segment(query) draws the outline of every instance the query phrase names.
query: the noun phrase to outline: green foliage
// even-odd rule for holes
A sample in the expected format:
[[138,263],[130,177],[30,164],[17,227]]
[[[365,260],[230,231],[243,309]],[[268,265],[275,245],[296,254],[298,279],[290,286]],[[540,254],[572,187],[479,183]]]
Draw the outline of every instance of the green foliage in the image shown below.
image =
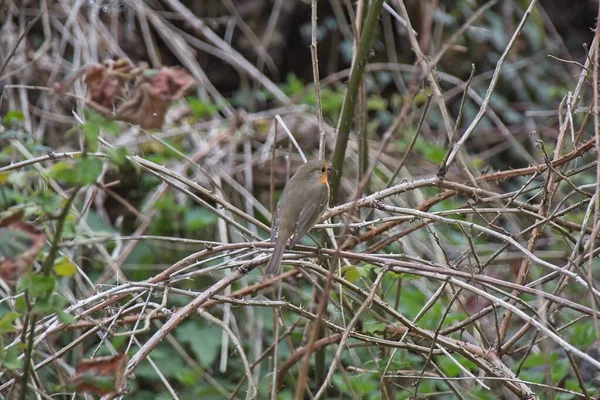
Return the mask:
[[[413,149],[424,157],[428,161],[434,164],[439,165],[443,161],[446,154],[446,147],[432,143],[428,141],[421,136],[419,136],[416,141]],[[414,133],[410,133],[402,136],[402,138],[397,142],[397,146],[399,150],[407,150]]]
[[3,124],[7,125],[11,125],[17,122],[23,122],[24,120],[24,116],[21,110],[9,110],[5,115],[2,120]]
[[1,317],[0,318],[0,333],[11,333],[16,331],[14,324],[15,320],[20,317],[20,314],[15,312],[7,312]]
[[80,129],[84,136],[89,150],[94,152],[97,148],[98,138],[102,132],[115,136],[119,134],[120,130],[117,122],[106,118],[96,113],[91,112],[86,109],[84,113],[86,119],[84,123],[80,125]]
[[112,165],[118,168],[126,164],[127,160],[128,152],[126,148],[122,147],[118,147],[114,148],[108,147],[103,150],[109,156],[109,160]]
[[218,112],[219,108],[215,104],[201,100],[195,97],[187,97],[186,100],[194,116],[199,119],[202,119],[211,117]]
[[76,266],[66,258],[63,258],[58,260],[55,264],[53,268],[56,275],[63,277],[70,277],[74,275],[76,271]]
[[363,332],[370,335],[383,335],[385,332],[387,326],[388,325],[384,323],[379,321],[370,321],[363,323]]
[[74,182],[81,185],[85,185],[89,184],[94,183],[102,171],[103,164],[101,160],[93,158],[86,158],[88,157],[79,159],[75,162],[74,169]]
[[[444,357],[442,361],[437,363],[445,374],[450,377],[456,377],[462,375],[462,369],[452,360],[446,357]],[[461,355],[457,354],[454,354],[453,357],[461,366],[472,372],[477,372],[477,366],[472,362]]]
[[81,158],[77,158],[73,164],[65,161],[54,164],[49,171],[49,175],[54,179],[65,182],[72,185],[88,185],[94,183],[102,171],[103,163],[101,159],[89,156],[85,156]]
[[6,348],[1,336],[0,338],[0,367],[9,371],[14,371],[22,368],[23,364],[23,360],[19,358],[23,350],[23,346],[19,344]]
[[372,266],[366,265],[346,265],[341,268],[342,276],[350,282],[356,282],[360,277],[368,278],[373,268]]
[[[293,73],[289,73],[286,82],[282,85],[282,89],[289,97],[295,97],[298,103],[305,104],[312,106],[316,106],[314,91],[311,87],[307,85]],[[321,104],[324,117],[325,117],[332,121],[336,121],[343,102],[344,93],[334,90],[327,86],[321,86]],[[377,108],[384,100],[380,98],[378,103],[373,102],[373,107]]]
[[568,359],[564,356],[561,357],[557,352],[552,353],[548,353],[530,354],[524,362],[521,374],[521,378],[530,381],[543,383],[547,373],[553,383],[561,381],[569,370],[570,366]]
[[176,337],[180,342],[188,345],[191,349],[196,358],[201,365],[206,368],[210,367],[219,352],[221,345],[221,329],[216,326],[205,325],[196,321],[186,321],[178,326],[176,333]]
[[[120,132],[117,122],[85,109],[83,124],[73,122],[75,137],[63,125],[68,113],[48,123],[56,149],[46,147],[49,130],[39,132],[49,109],[27,115],[16,109],[3,114],[0,129],[0,166],[63,151],[62,141],[73,141],[64,148],[79,149],[78,139],[84,139],[83,155],[45,160],[23,168],[0,172],[0,210],[23,210],[24,218],[48,235],[30,271],[22,277],[17,287],[9,286],[11,299],[0,300],[0,368],[8,376],[22,373],[24,345],[19,343],[21,322],[56,315],[63,324],[76,322],[66,311],[69,303],[60,293],[72,293],[79,300],[120,284],[107,263],[106,254],[116,261],[134,289],[118,301],[85,317],[95,320],[115,316],[116,310],[125,310],[128,318],[140,312],[139,323],[110,326],[120,332],[140,328],[145,319],[138,306],[144,305],[145,316],[162,298],[162,286],[171,288],[166,308],[186,306],[192,298],[181,291],[204,291],[230,270],[193,275],[196,270],[222,262],[227,257],[238,265],[265,255],[264,247],[257,246],[245,253],[237,250],[200,259],[203,264],[172,275],[170,282],[157,282],[148,298],[136,296],[148,286],[135,286],[205,247],[176,242],[178,237],[217,240],[217,215],[170,187],[156,203],[150,203],[162,181],[129,161],[134,154],[169,168],[182,165],[184,157],[225,130],[228,122],[218,116],[223,104],[193,96],[186,99],[192,115],[180,122],[184,125],[211,120],[211,129],[183,134],[167,127],[151,139],[117,148],[99,143],[101,138],[110,143]],[[534,10],[507,59],[483,120],[464,146],[468,166],[480,170],[517,168],[515,153],[490,117],[492,111],[525,147],[532,143],[518,131],[537,129],[549,155],[554,148],[557,122],[565,118],[565,94],[571,90],[576,63],[564,70],[546,56],[556,53],[556,34],[549,35],[540,10]],[[387,60],[392,44],[381,29],[373,53],[359,63],[382,63],[365,75],[368,138],[374,151],[382,135],[407,106],[407,117],[376,165],[369,192],[380,190],[412,139],[421,110],[432,91],[420,73],[409,66],[415,61],[410,51],[398,52],[397,60]],[[460,36],[436,65],[438,79],[453,122],[458,112],[462,88],[453,77],[466,82],[473,62],[477,68],[456,134],[458,138],[480,109],[472,93],[484,94],[491,74],[527,2],[519,1],[508,7],[491,7]],[[236,350],[231,345],[226,374],[217,369],[223,330],[191,315],[171,333],[181,347],[175,348],[165,339],[149,355],[181,398],[224,399],[217,386],[230,393],[244,373]],[[382,372],[399,375],[389,379],[394,399],[425,398],[453,399],[446,382],[423,378],[416,394],[413,381],[401,377],[403,370],[420,372],[424,364],[424,354],[350,338],[331,385],[329,398],[379,399]],[[466,289],[447,311],[453,288],[449,287],[429,309],[423,310],[441,281],[388,270],[376,293],[378,299],[414,322],[420,328],[434,330],[468,318],[461,310],[470,295]],[[232,306],[232,328],[242,342],[250,361],[274,342],[274,320],[281,322],[279,333],[294,328],[278,347],[277,360],[279,367],[306,343],[307,319],[283,307]],[[394,260],[440,264],[439,244],[451,262],[467,254],[471,245],[464,232],[455,225],[437,222],[419,231],[409,231],[423,220],[415,218],[348,250],[359,254],[390,235],[405,231],[409,234],[379,251]],[[340,256],[341,277],[363,291],[355,294],[349,285],[331,292],[325,319],[343,328],[354,315],[381,268]],[[449,147],[440,110],[434,102],[400,180],[434,176]],[[198,163],[236,162],[231,177],[241,182],[242,148],[248,143],[253,152],[264,147],[261,141],[272,129],[271,118],[253,114],[245,127],[214,147]],[[351,65],[353,54],[353,42],[326,7],[319,16],[318,34],[322,77]],[[558,216],[564,207],[580,201],[582,206],[559,217],[580,227],[597,178],[593,172],[569,175],[571,166],[580,167],[595,160],[594,154],[586,154],[555,170],[569,178],[556,177],[562,187],[591,185],[570,197],[556,196],[549,209]],[[519,378],[554,384],[577,392],[581,391],[560,348],[531,355],[524,362]],[[110,188],[102,205],[82,194],[74,206],[86,214],[81,220],[72,212],[66,217],[58,258],[40,270],[66,200],[56,192],[55,180],[67,194],[77,186],[93,185],[106,167],[103,183]],[[432,58],[446,39],[474,14],[475,2],[457,2],[433,10]],[[298,276],[282,283],[281,300],[314,312],[323,280],[304,268]],[[554,223],[545,225],[536,251],[556,265],[564,265],[580,232],[571,225],[564,236],[556,236]],[[258,88],[242,71],[244,87],[226,94],[234,107],[268,115],[279,103],[270,92]],[[293,70],[303,74],[274,79],[293,104],[316,105],[309,64],[287,66],[279,71]],[[154,400],[171,398],[148,361],[144,361],[129,381],[130,398]],[[524,243],[529,239],[513,230],[515,223],[529,226],[532,221],[495,214],[453,213],[447,218],[487,225]],[[397,319],[374,303],[364,311],[355,329],[364,335],[394,340],[385,329],[399,324]],[[130,337],[112,337],[110,328],[102,340],[93,336],[61,359],[74,366],[80,353],[88,357],[110,354],[109,347],[128,349]],[[320,88],[325,121],[336,126],[347,88],[346,77]],[[559,333],[574,346],[588,351],[597,339],[592,318],[579,320]],[[481,182],[481,189],[498,192],[497,199],[486,198],[484,207],[504,207],[508,192],[517,191],[532,175],[493,182]],[[460,366],[478,375],[482,372],[468,359],[454,352],[451,358],[437,354],[431,359],[449,378],[466,377]],[[421,187],[383,200],[417,208],[447,189],[441,186]],[[587,111],[593,79],[587,78],[572,126],[586,141],[594,128]],[[0,258],[31,248],[27,235],[0,227]],[[265,176],[270,168],[263,154],[254,153],[251,160],[256,170],[253,195],[266,206],[270,202]],[[461,193],[434,204],[428,212],[454,210],[470,205],[479,207],[478,198]],[[483,262],[504,243],[473,231],[467,232]],[[498,394],[463,379],[454,381],[466,399],[496,399]],[[258,399],[267,398],[274,358],[270,353],[253,371],[260,371]],[[486,270],[473,272],[514,281],[507,264],[514,258],[512,252],[506,261],[501,254]],[[45,389],[65,391],[58,383],[56,365],[37,370]],[[543,185],[509,199],[537,207]],[[232,292],[265,281],[257,270],[232,284]],[[286,384],[277,398],[292,399],[298,363],[284,377]],[[50,340],[57,351],[80,335],[79,330],[53,335]],[[244,198],[225,183],[221,191],[234,206],[244,209]],[[568,284],[561,295],[572,301],[583,301],[581,285]],[[243,297],[249,300],[278,299],[279,293],[262,288]],[[565,306],[552,315],[561,325],[580,317]],[[229,227],[230,238],[241,246],[254,240]],[[134,246],[128,235],[170,236],[170,241],[140,239]],[[135,334],[143,344],[161,323],[153,320],[149,331]],[[454,165],[445,180],[466,184]],[[316,362],[314,356],[310,362],[308,386],[314,389]],[[427,348],[431,343],[411,333],[405,340]],[[276,171],[279,177],[286,148],[277,148]],[[532,264],[528,283],[547,273]],[[521,293],[521,300],[536,308],[539,297]],[[333,343],[324,350],[327,368],[337,347]],[[555,279],[536,287],[547,292],[556,291]],[[478,320],[485,331],[494,324],[490,314]],[[311,25],[306,22],[299,32],[308,45]],[[516,371],[519,359],[503,356],[508,367]],[[346,170],[356,172],[354,148],[345,162],[353,164]],[[33,30],[34,49],[44,42],[38,30]],[[367,213],[359,208],[349,221],[359,222]],[[564,154],[582,143],[573,144],[567,132]],[[456,339],[471,330],[472,325],[448,335]],[[348,173],[345,189],[354,189],[355,177]],[[547,174],[543,172],[529,186],[542,185]],[[538,117],[535,112],[555,113],[560,110],[560,117]],[[378,20],[379,28],[387,29],[389,14]],[[196,180],[195,167],[190,165],[183,173]],[[44,357],[45,347],[34,353],[34,364]],[[122,199],[143,212],[141,216],[124,206]],[[218,306],[209,310],[221,319],[223,310]],[[23,102],[19,98],[1,104],[6,107]],[[366,232],[362,228],[348,231],[349,236]],[[594,259],[589,271],[596,271],[600,260]],[[456,277],[479,287],[476,279]],[[360,110],[352,110],[353,129]],[[307,235],[300,244],[316,245]],[[519,324],[515,315],[509,336]],[[463,271],[466,263],[448,266]],[[318,260],[300,248],[298,254]],[[69,240],[86,241],[75,248]],[[85,194],[103,190],[100,184]],[[557,399],[573,398],[565,394],[556,394]],[[24,127],[32,120],[33,133]],[[236,397],[244,397],[244,385]],[[352,146],[357,133],[351,130]],[[82,270],[88,277],[76,276]]]
[[41,274],[31,274],[23,277],[19,282],[17,289],[22,292],[27,290],[33,298],[38,298],[47,297],[53,292],[55,285],[55,278],[50,276],[46,276]]
[[570,332],[569,336],[571,344],[579,348],[586,348],[594,343],[596,339],[596,333],[593,322],[588,320],[584,323],[576,324],[572,327],[568,328]]
[[206,209],[197,207],[194,207],[185,211],[183,219],[183,227],[189,232],[200,230],[215,224],[217,221],[216,215],[212,212]]

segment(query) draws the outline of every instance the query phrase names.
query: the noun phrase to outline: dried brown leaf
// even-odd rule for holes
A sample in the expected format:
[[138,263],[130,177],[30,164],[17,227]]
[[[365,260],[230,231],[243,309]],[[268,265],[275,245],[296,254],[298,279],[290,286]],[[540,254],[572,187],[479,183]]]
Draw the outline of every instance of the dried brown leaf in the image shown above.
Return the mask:
[[148,71],[146,75],[138,80],[133,96],[119,107],[116,114],[116,119],[138,125],[146,129],[159,129],[163,125],[166,112],[172,101],[181,97],[198,83],[183,68],[173,67],[175,68],[163,67],[158,72],[154,71]]
[[186,94],[190,89],[194,87],[197,83],[185,69],[178,67],[164,67],[159,70],[159,72],[152,76],[150,80],[154,94],[165,100],[170,102],[179,98]]
[[116,119],[134,124],[146,129],[158,129],[162,127],[169,103],[154,94],[150,82],[144,82],[137,85],[133,97],[122,104],[117,110],[116,115]]
[[128,359],[127,354],[120,354],[113,356],[101,357],[93,359],[84,360],[79,363],[76,368],[76,374],[71,380],[78,392],[85,392],[103,395],[117,392],[122,384],[123,376]]

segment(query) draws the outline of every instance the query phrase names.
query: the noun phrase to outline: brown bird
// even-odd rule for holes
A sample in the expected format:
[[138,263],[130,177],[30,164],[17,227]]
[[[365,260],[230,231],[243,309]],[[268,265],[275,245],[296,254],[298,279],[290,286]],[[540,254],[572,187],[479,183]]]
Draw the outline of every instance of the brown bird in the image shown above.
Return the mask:
[[299,241],[316,223],[327,207],[329,199],[329,192],[328,173],[330,169],[326,161],[312,160],[301,166],[286,185],[276,207],[273,225],[271,231],[271,242],[275,242],[273,254],[266,267],[266,275],[273,275],[278,273],[281,260],[287,243],[290,239],[289,247],[295,246]]

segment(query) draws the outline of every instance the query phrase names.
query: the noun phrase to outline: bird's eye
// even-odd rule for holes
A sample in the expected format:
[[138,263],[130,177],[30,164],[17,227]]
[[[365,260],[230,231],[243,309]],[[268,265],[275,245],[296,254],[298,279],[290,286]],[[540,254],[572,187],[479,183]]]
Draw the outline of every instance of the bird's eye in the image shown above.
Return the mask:
[[326,167],[322,167],[321,170],[322,174],[323,173],[328,169]]

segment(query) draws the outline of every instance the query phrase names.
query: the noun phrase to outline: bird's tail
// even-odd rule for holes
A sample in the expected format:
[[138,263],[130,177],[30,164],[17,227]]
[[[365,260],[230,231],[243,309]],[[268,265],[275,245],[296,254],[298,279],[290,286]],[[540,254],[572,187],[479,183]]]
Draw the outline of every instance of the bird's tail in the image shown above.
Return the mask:
[[275,243],[275,244],[272,256],[267,265],[265,271],[266,275],[275,275],[279,273],[280,265],[285,249],[285,247],[287,240],[284,235],[280,234]]

